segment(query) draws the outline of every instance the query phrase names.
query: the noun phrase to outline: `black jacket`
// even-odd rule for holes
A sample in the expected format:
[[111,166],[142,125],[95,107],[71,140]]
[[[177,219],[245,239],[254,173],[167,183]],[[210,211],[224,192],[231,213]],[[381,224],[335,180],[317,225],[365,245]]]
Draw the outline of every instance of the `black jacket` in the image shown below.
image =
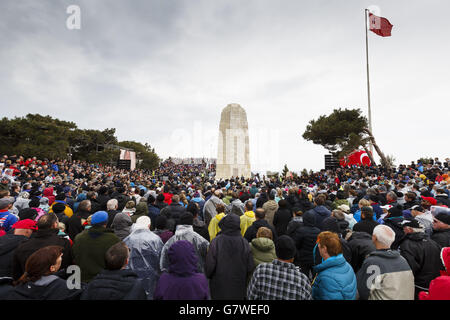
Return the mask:
[[376,249],[372,241],[372,237],[369,233],[365,232],[359,232],[354,230],[351,236],[348,240],[348,244],[350,248],[352,256],[351,260],[351,264],[353,268],[355,273],[360,269],[367,255],[372,252],[376,250]]
[[373,234],[373,230],[378,224],[377,222],[372,219],[374,218],[370,218],[368,219],[361,219],[360,222],[356,223],[353,227],[353,231],[358,232],[365,232],[371,235]]
[[315,226],[316,222],[316,216],[312,211],[308,211],[303,214],[303,225],[297,228],[293,237],[296,245],[297,250],[295,259],[293,264],[300,265],[314,265],[314,260],[313,251],[316,244],[318,234],[322,231]]
[[450,247],[450,229],[445,229],[447,230],[433,230],[433,232],[431,236],[431,239],[435,241],[442,248],[446,247]]
[[104,194],[102,195],[98,195],[97,199],[96,199],[99,206],[100,210],[105,211],[107,210],[107,202],[111,199],[108,195]]
[[66,232],[70,239],[74,240],[76,236],[84,230],[83,221],[81,220],[86,220],[91,214],[91,212],[87,211],[77,210],[77,212],[70,217],[67,221],[66,226]]
[[168,206],[164,208],[160,211],[160,215],[166,216],[167,220],[167,228],[173,232],[175,232],[176,227],[180,218],[182,214],[186,212],[186,208],[181,205],[178,203],[173,203]]
[[18,246],[14,253],[13,260],[13,277],[15,281],[25,272],[25,264],[28,257],[36,251],[46,246],[55,245],[63,247],[63,252],[61,269],[65,269],[73,263],[73,256],[70,243],[68,240],[58,236],[59,230],[57,229],[49,229],[45,230],[39,230],[32,235],[30,239],[25,241]]
[[416,289],[416,293],[421,290],[425,290],[417,287],[418,286],[422,288],[428,288],[431,280],[435,279],[436,277],[440,276],[440,270],[443,270],[443,266],[440,257],[441,248],[436,242],[428,238],[425,233],[419,232],[407,234],[401,239],[399,246],[400,253],[407,261],[414,275]]
[[440,194],[435,197],[437,201],[438,204],[441,203],[447,206],[448,207],[450,207],[450,200],[447,194]]
[[122,269],[120,270],[104,270],[89,282],[81,297],[81,300],[146,300],[147,296],[143,287],[137,275],[134,271],[126,269]]
[[247,229],[244,235],[244,238],[250,243],[256,236],[257,232],[260,227],[264,227],[269,228],[272,232],[273,237],[273,241],[276,242],[277,236],[277,234],[275,228],[270,225],[269,224],[266,219],[260,219],[262,220],[257,220],[252,223]]
[[12,277],[12,269],[13,255],[14,251],[20,244],[28,239],[26,236],[10,234],[6,234],[0,238],[0,277]]
[[276,231],[278,236],[285,235],[287,231],[287,227],[293,216],[291,210],[287,208],[283,209],[280,209],[275,212],[273,222]]
[[401,240],[404,236],[403,225],[402,227],[401,222],[405,219],[402,217],[393,217],[391,218],[385,218],[384,220],[384,224],[388,226],[394,231],[395,235],[395,239],[391,246],[392,251],[393,250],[397,250],[400,242]]
[[42,277],[42,278],[35,282],[28,282],[24,284],[21,284],[15,287],[11,287],[6,296],[0,298],[6,300],[78,300],[83,292],[82,288],[80,289],[69,289],[66,281],[54,275]]
[[246,289],[247,281],[254,267],[254,262],[249,243],[241,237],[240,228],[240,217],[234,214],[229,214],[222,219],[219,223],[221,230],[211,243],[206,257],[205,272],[206,276],[210,279],[210,284],[211,298],[216,300],[220,299],[233,300],[243,300],[246,296]]

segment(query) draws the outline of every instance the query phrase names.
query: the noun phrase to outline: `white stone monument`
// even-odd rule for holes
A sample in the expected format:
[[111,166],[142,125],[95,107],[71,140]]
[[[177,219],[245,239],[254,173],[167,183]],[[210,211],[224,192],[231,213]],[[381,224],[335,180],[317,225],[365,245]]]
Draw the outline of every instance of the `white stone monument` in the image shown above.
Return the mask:
[[218,155],[216,165],[216,179],[228,179],[234,177],[238,177],[251,178],[251,171],[249,157],[249,145],[248,124],[245,110],[238,104],[230,104],[222,110],[219,128],[218,151]]

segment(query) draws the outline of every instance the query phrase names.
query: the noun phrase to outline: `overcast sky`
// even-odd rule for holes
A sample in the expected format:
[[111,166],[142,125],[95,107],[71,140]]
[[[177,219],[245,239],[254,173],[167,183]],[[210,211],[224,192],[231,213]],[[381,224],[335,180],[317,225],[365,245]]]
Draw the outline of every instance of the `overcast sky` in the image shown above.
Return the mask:
[[[148,142],[161,157],[176,156],[217,157],[218,130],[221,110],[231,103],[238,103],[247,111],[252,171],[281,170],[285,163],[294,171],[323,168],[326,149],[301,138],[309,120],[331,113],[334,108],[360,108],[367,114],[364,8],[371,8],[393,24],[392,37],[380,37],[369,31],[371,91],[373,130],[378,144],[385,154],[394,156],[396,163],[408,163],[422,156],[449,157],[450,77],[450,20],[450,2],[446,0],[410,1],[387,1],[214,0],[88,0],[84,1],[2,0],[0,4],[0,114],[9,118],[36,113],[74,122],[81,128],[103,129],[115,127],[118,139]],[[70,15],[65,11],[70,4],[80,6],[81,29],[67,29],[66,22]]]

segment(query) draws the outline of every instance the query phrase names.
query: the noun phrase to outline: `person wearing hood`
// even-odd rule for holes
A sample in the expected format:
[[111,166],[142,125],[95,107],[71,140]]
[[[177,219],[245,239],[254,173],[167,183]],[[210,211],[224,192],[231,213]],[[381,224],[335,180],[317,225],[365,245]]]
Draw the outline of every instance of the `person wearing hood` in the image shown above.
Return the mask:
[[239,217],[240,219],[240,225],[241,235],[244,236],[249,226],[251,226],[256,219],[255,217],[255,213],[253,211],[253,204],[251,200],[247,200],[245,204],[245,210],[244,214]]
[[206,276],[210,279],[211,298],[214,300],[243,300],[246,296],[246,286],[250,275],[254,268],[254,264],[249,243],[243,238],[240,232],[240,218],[234,214],[229,214],[219,222],[220,232],[211,242],[206,258],[205,271]]
[[63,247],[52,245],[41,248],[29,256],[26,262],[25,271],[18,280],[14,283],[15,285],[6,293],[4,297],[0,297],[0,299],[11,300],[78,300],[84,290],[74,288],[72,289],[68,288],[66,280],[61,279],[56,274],[62,265]]
[[314,208],[307,211],[313,213],[316,217],[315,222],[315,226],[321,230],[322,230],[323,226],[322,225],[323,220],[331,216],[331,212],[324,206],[326,198],[326,196],[322,194],[319,194],[315,199],[314,201],[316,205]]
[[130,234],[133,223],[132,217],[134,216],[135,212],[134,203],[133,201],[129,201],[126,206],[126,207],[123,211],[116,214],[111,224],[111,228],[113,229],[115,235],[122,240]]
[[443,264],[445,267],[445,271],[441,271],[441,275],[431,281],[428,292],[424,291],[419,292],[419,300],[450,300],[450,247],[445,247],[447,248],[442,248],[440,256]]
[[329,231],[319,233],[317,241],[318,243],[318,249],[323,260],[322,263],[314,267],[314,270],[317,275],[313,281],[312,290],[312,296],[314,300],[352,300],[356,299],[357,287],[356,277],[353,269],[343,256],[341,243],[337,234]]
[[313,253],[314,249],[317,239],[317,237],[321,231],[320,229],[316,227],[316,216],[313,212],[309,210],[302,215],[303,219],[303,225],[297,228],[295,232],[292,237],[295,242],[297,253],[294,262],[295,265],[300,266],[302,272],[308,277],[310,277],[310,273],[314,264],[314,257]]
[[136,209],[134,213],[131,217],[132,222],[135,223],[138,218],[144,216],[148,216],[148,207],[147,203],[143,200],[137,204]]
[[405,219],[402,224],[405,236],[401,240],[399,243],[399,249],[400,253],[407,261],[414,275],[415,289],[415,298],[418,299],[418,293],[422,290],[428,290],[431,280],[439,276],[439,272],[443,267],[440,258],[441,247],[436,242],[428,238],[424,231],[424,227],[415,219]]
[[226,216],[225,211],[225,206],[221,204],[217,204],[216,210],[217,214],[212,218],[208,226],[208,232],[210,237],[210,241],[212,241],[220,231],[219,224],[220,221]]
[[148,299],[152,299],[154,291],[160,275],[160,264],[159,266],[161,252],[164,244],[160,237],[151,231],[150,232],[151,220],[148,216],[142,216],[137,219],[131,234],[124,239],[123,241],[131,251],[127,268],[133,270],[141,281],[147,295]]
[[275,245],[272,239],[272,234],[271,230],[265,227],[258,228],[257,237],[251,241],[250,246],[254,262],[255,269],[260,263],[269,263],[273,261],[273,260],[277,258],[275,249]]
[[8,278],[11,282],[13,279],[12,264],[14,251],[21,243],[29,239],[33,232],[37,230],[36,222],[31,219],[25,219],[17,222],[12,226],[13,232],[0,237],[0,278]]
[[293,215],[292,211],[288,206],[288,204],[286,200],[283,199],[278,202],[279,209],[274,213],[273,224],[274,226],[278,236],[280,236],[286,234],[288,226],[293,217]]
[[105,268],[89,282],[81,296],[81,300],[146,300],[147,296],[141,281],[138,276],[134,271],[127,268],[131,259],[128,246],[123,242],[118,242],[110,247],[106,252],[104,257],[105,263]]
[[275,192],[270,192],[268,196],[268,201],[265,202],[262,207],[264,209],[265,213],[265,218],[268,223],[273,227],[274,227],[274,223],[273,222],[275,213],[276,213],[279,207],[278,203],[275,201],[276,190],[271,190]]
[[55,200],[54,191],[53,187],[49,187],[49,188],[44,189],[43,193],[43,197],[45,197],[49,199],[49,206],[51,206]]
[[168,251],[171,245],[176,242],[180,240],[187,240],[193,244],[198,257],[198,272],[204,272],[205,268],[205,263],[207,251],[209,246],[209,242],[196,232],[193,229],[193,217],[191,213],[187,212],[180,216],[179,223],[176,228],[175,234],[165,243],[161,253],[160,265],[161,271],[167,271],[169,266],[169,262]]
[[41,197],[39,200],[39,208],[40,208],[46,212],[47,214],[49,211],[50,206],[48,205],[49,201],[49,199],[45,197]]
[[169,247],[167,252],[168,258],[168,269],[159,278],[153,297],[154,300],[210,300],[209,292],[208,281],[205,275],[197,271],[198,260],[198,256],[195,248],[192,243],[186,240],[180,240],[175,242]]
[[106,228],[108,217],[107,211],[98,211],[91,216],[91,228],[85,230],[75,237],[73,246],[74,262],[81,268],[81,282],[90,282],[101,270],[105,268],[105,262],[104,257],[109,248],[118,242],[120,242],[120,240],[111,230]]
[[241,216],[245,213],[245,206],[243,202],[239,199],[239,195],[238,192],[234,192],[233,194],[233,198],[230,202],[230,206],[229,204],[226,208],[227,215],[228,214],[232,213],[236,215]]
[[14,208],[16,208],[18,212],[19,211],[22,209],[29,208],[30,196],[30,195],[28,192],[24,191],[19,194],[14,203]]
[[357,274],[357,287],[359,300],[414,300],[414,275],[408,263],[400,254],[397,250],[392,250],[391,246],[395,239],[395,232],[389,227],[385,225],[379,225],[374,228],[372,236],[372,241],[376,249],[368,254]]

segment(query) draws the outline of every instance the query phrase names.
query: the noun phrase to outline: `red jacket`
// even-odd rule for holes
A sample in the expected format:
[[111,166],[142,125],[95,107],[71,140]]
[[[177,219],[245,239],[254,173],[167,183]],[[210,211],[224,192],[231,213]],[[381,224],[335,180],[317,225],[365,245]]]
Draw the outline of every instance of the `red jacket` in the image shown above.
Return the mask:
[[169,193],[163,193],[165,200],[164,198],[164,202],[168,204],[169,206],[172,202],[172,200],[173,194]]

